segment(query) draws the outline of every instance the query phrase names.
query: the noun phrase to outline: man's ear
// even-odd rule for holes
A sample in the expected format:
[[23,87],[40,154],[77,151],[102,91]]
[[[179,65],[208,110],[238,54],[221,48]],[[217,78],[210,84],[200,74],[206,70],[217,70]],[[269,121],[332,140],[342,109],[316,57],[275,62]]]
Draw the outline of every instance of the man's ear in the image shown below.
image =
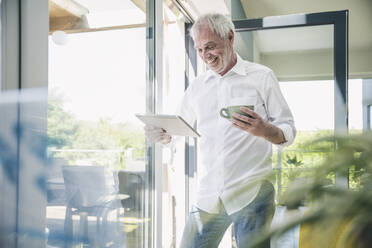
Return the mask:
[[234,39],[234,33],[231,29],[228,35],[228,37],[229,41],[233,43]]

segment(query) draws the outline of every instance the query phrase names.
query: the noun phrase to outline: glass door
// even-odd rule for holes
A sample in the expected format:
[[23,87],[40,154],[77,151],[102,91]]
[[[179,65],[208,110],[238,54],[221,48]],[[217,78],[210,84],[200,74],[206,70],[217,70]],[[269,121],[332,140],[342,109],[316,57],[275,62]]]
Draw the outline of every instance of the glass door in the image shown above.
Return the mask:
[[142,125],[134,114],[153,111],[153,100],[151,70],[152,38],[147,35],[147,29],[153,16],[147,16],[147,1],[122,1],[110,0],[106,1],[77,0],[73,1],[50,1],[49,10],[49,91],[48,114],[48,155],[51,165],[47,178],[47,207],[46,211],[47,245],[57,247],[151,247],[152,233],[152,215],[153,175],[150,149],[146,144]]
[[[317,151],[303,145],[307,142],[315,138],[333,135],[337,133],[346,133],[348,128],[347,107],[347,81],[348,77],[347,40],[347,24],[348,12],[344,11],[269,17],[260,19],[240,20],[234,21],[236,29],[236,49],[243,59],[262,64],[273,70],[277,77],[284,96],[294,116],[297,134],[294,144],[283,150],[276,150],[273,155],[273,167],[277,173],[277,201],[281,204],[281,195],[285,192],[289,182],[305,180],[308,169],[320,164],[327,152],[331,152],[336,147],[332,146],[323,151]],[[331,182],[348,187],[347,179],[337,176],[330,178]]]
[[[179,102],[183,95],[189,81],[194,77],[196,72],[190,64],[192,63],[192,58],[186,54],[186,47],[188,44],[187,28],[190,24],[192,20],[185,9],[175,1],[169,0],[163,0],[163,19],[162,54],[163,58],[162,67],[162,113],[167,114],[176,114]],[[192,153],[194,142],[191,138],[185,138],[185,141],[177,142],[171,147],[163,148],[162,173],[162,224],[161,231],[163,247],[179,247],[186,218],[188,214],[189,186],[192,179],[189,175],[190,155]]]

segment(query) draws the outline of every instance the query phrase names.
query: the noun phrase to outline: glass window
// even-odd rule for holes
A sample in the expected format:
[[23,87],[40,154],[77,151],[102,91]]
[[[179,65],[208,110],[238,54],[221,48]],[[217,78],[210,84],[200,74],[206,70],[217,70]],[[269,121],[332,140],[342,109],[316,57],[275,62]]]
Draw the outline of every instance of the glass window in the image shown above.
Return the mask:
[[350,134],[354,134],[361,133],[363,129],[363,118],[362,89],[362,79],[350,79],[348,82],[348,103],[349,109],[348,107],[349,132]]
[[305,146],[307,142],[313,139],[334,134],[334,91],[335,85],[333,80],[333,25],[327,25],[319,26],[288,28],[239,32],[237,36],[236,48],[243,58],[265,65],[272,69],[277,77],[283,94],[291,110],[294,117],[297,134],[294,144],[283,150],[274,150],[272,159],[274,168],[277,172],[277,201],[281,204],[281,196],[286,190],[289,182],[296,180],[306,180],[308,168],[319,165],[326,153],[334,149],[330,146],[327,151],[318,151]]
[[[327,154],[333,151],[333,146],[329,146],[326,150],[320,150],[313,147],[309,146],[309,142],[322,137],[332,136],[334,133],[334,82],[330,80],[321,80],[317,81],[302,81],[280,82],[280,86],[283,94],[293,114],[297,131],[295,142],[290,146],[282,150],[278,150],[274,151],[273,160],[273,165],[277,172],[277,191],[279,205],[281,202],[281,197],[290,183],[296,180],[306,180],[307,175],[311,167],[319,166],[324,160]],[[333,176],[330,180],[334,180]]]
[[147,72],[146,37],[146,2],[106,0],[106,1],[76,0],[62,4],[58,1],[51,1],[50,7],[49,66],[48,142],[48,155],[53,166],[48,173],[47,184],[47,213],[48,245],[55,247],[63,247],[67,244],[94,247],[144,247],[145,237],[150,235],[145,227],[150,226],[151,216],[145,216],[145,208],[149,203],[148,172],[145,138],[142,124],[136,119],[135,113],[146,113],[146,96],[146,79]]
[[368,130],[372,130],[372,105],[368,105],[367,110],[367,126]]
[[[348,106],[349,134],[353,135],[357,134],[361,134],[363,131],[363,100],[362,94],[363,96],[362,87],[362,79],[352,79],[348,81]],[[349,169],[349,187],[354,189],[355,188],[360,187],[361,177],[360,178],[361,171],[355,165],[351,165]],[[356,156],[360,156],[360,154],[355,154]]]
[[[186,214],[188,210],[186,206],[187,198],[187,186],[188,176],[186,173],[186,150],[184,139],[176,143],[172,148],[163,148],[163,191],[162,214],[163,218],[162,223],[162,239],[164,247],[179,247],[186,218]],[[185,89],[185,78],[187,72],[186,67],[188,63],[185,48],[185,25],[187,20],[174,3],[173,1],[163,0],[163,44],[162,48],[163,52],[163,114],[175,114]]]

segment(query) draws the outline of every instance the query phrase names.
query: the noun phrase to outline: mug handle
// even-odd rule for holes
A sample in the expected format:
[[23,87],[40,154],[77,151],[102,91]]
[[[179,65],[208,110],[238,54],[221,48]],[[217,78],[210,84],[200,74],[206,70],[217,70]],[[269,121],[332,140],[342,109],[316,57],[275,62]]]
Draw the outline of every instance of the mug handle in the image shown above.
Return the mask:
[[222,108],[220,111],[220,116],[225,118],[230,119],[231,117],[227,109],[228,108]]

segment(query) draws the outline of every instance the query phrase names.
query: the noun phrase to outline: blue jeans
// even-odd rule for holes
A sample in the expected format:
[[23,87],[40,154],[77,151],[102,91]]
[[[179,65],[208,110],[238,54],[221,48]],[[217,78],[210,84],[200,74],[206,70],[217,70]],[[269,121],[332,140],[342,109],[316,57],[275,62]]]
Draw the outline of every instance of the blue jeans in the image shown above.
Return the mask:
[[[223,208],[218,214],[211,214],[194,207],[190,213],[184,231],[181,243],[181,248],[217,248],[227,228],[232,224],[236,241],[239,248],[249,247],[251,245],[251,241],[271,224],[275,209],[274,200],[274,194],[275,194],[273,185],[267,181],[263,181],[262,185],[256,198],[248,205],[239,211],[230,215],[229,216]],[[259,248],[270,248],[270,241],[268,241]]]

